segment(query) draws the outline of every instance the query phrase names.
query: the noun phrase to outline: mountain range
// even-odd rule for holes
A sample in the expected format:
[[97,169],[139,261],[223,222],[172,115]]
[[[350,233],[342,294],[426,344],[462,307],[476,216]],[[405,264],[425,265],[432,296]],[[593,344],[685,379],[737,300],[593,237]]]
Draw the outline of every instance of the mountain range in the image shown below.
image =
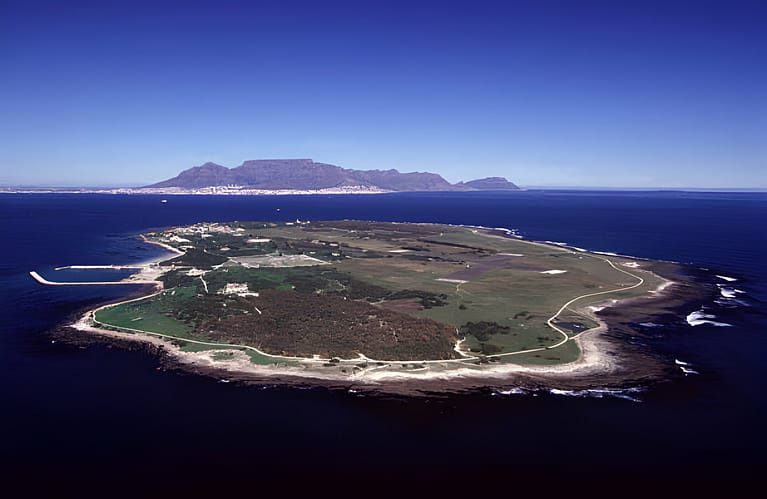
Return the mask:
[[519,190],[516,185],[501,177],[492,177],[452,184],[438,174],[426,172],[402,173],[395,169],[383,170],[363,170],[347,169],[335,165],[315,162],[310,159],[264,159],[244,161],[239,167],[229,168],[210,162],[185,170],[175,177],[146,187],[147,188],[165,188],[198,189],[210,187],[238,186],[250,189],[277,190],[314,190],[353,187],[360,187],[390,191],[462,191],[485,190]]

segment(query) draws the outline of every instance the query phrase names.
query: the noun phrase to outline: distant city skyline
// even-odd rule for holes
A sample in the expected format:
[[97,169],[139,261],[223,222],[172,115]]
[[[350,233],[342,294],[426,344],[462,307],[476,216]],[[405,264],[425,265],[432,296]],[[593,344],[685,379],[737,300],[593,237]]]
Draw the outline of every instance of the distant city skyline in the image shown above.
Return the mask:
[[755,1],[602,2],[598,1],[350,2],[252,1],[60,2],[7,0],[0,7],[0,185],[75,186],[142,186],[172,177],[183,170],[209,161],[232,168],[249,159],[307,158],[348,168],[435,172],[452,182],[499,175],[521,186],[632,188],[767,188],[767,4]]

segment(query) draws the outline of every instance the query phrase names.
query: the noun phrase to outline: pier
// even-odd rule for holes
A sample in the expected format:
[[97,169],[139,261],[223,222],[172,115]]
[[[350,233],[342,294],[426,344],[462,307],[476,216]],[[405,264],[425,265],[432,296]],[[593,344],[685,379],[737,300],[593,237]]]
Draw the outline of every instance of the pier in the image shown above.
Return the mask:
[[54,286],[91,285],[144,285],[148,284],[155,285],[159,285],[158,281],[150,280],[133,280],[111,281],[72,282],[59,282],[47,280],[35,271],[30,271],[29,273],[31,277],[41,284]]
[[121,270],[126,269],[140,269],[144,266],[130,265],[71,265],[69,266],[56,267],[54,270],[58,271],[63,270],[71,269],[80,270],[111,269]]

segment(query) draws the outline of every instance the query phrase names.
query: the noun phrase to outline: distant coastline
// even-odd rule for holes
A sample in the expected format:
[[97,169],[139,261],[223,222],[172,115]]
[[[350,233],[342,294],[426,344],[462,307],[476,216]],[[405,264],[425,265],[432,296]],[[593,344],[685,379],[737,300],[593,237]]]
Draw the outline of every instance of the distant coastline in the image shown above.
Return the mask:
[[0,192],[31,193],[68,193],[194,195],[288,195],[321,194],[372,194],[394,192],[466,192],[496,190],[513,191],[520,190],[518,186],[503,177],[489,177],[454,183],[448,182],[439,174],[428,172],[400,172],[396,169],[382,170],[356,170],[306,159],[266,159],[246,161],[238,167],[230,168],[210,162],[184,170],[175,177],[149,185],[137,187],[69,188],[53,188],[9,187],[5,189],[0,188]]
[[[197,189],[128,187],[101,188],[81,187],[18,187],[0,187],[0,195],[5,194],[96,194],[119,195],[200,195],[213,196],[217,195],[248,196],[293,195],[336,195],[359,194],[389,194],[403,191],[398,191],[358,186],[321,189],[255,189],[240,187],[209,187]],[[465,191],[470,193],[493,192],[506,192],[510,193],[531,191],[572,192],[600,192],[617,194],[668,193],[711,193],[748,194],[767,193],[767,188],[738,188],[656,187],[622,187],[558,186],[524,186],[514,190],[503,190]],[[421,192],[454,192],[452,191],[430,191],[405,191],[410,193]]]
[[217,195],[252,196],[267,195],[335,195],[358,194],[378,194],[389,193],[393,191],[363,186],[352,186],[335,188],[313,189],[255,189],[238,186],[213,186],[209,187],[188,189],[176,187],[158,188],[106,188],[100,189],[92,188],[12,188],[0,189],[0,194],[100,194],[123,195]]

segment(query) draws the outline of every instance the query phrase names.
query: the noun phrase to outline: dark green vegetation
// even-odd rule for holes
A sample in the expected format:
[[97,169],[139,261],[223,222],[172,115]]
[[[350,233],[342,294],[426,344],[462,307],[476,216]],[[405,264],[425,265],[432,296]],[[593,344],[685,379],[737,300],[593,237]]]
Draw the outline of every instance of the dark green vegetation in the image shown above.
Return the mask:
[[474,336],[478,341],[487,341],[492,335],[499,334],[509,334],[510,330],[509,326],[502,326],[494,322],[481,321],[477,323],[468,322],[462,326],[459,331],[462,338],[464,338],[468,335]]
[[264,290],[258,298],[239,298],[237,312],[230,306],[225,314],[213,312],[200,322],[199,330],[211,339],[225,343],[252,344],[265,351],[282,355],[310,357],[315,354],[325,357],[353,358],[361,352],[376,358],[404,360],[415,358],[453,358],[457,354],[452,350],[455,331],[449,325],[429,319],[415,318],[408,315],[376,307],[364,301],[350,300],[337,295],[331,296],[293,291]]
[[487,342],[496,334],[510,334],[510,327],[500,325],[495,322],[481,321],[476,323],[472,322],[468,322],[459,328],[459,334],[462,339],[468,336],[472,337],[479,343],[478,347],[474,347],[470,350],[485,355],[490,355],[499,353],[504,349],[496,344]]
[[185,266],[196,267],[202,269],[210,269],[215,266],[224,263],[227,259],[221,256],[211,254],[201,249],[191,248],[185,252],[185,254],[161,263],[164,266]]
[[[167,290],[156,297],[101,310],[96,319],[111,326],[159,332],[183,338],[252,346],[274,355],[353,358],[361,354],[380,360],[433,360],[459,357],[453,346],[460,340],[463,352],[493,357],[489,360],[549,363],[572,361],[578,354],[577,346],[562,340],[596,325],[586,306],[606,300],[641,296],[663,281],[649,272],[621,265],[629,261],[618,257],[606,258],[565,248],[522,241],[493,230],[425,224],[343,221],[312,223],[235,222],[228,224],[201,224],[149,234],[146,238],[185,250],[185,254],[163,263],[169,269],[161,278]],[[561,332],[546,324],[566,302],[579,298],[553,320]],[[496,356],[527,350],[533,353],[507,357]]]

